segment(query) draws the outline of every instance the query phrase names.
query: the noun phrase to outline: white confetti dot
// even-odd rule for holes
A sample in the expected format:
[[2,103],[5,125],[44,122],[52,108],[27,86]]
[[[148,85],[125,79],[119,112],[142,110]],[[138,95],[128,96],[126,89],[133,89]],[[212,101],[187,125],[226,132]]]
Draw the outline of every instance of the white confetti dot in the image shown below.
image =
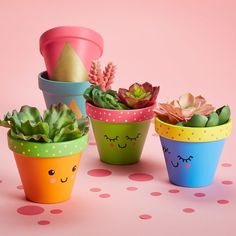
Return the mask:
[[38,153],[37,156],[40,156]]
[[51,147],[54,149],[57,147],[53,146]]
[[128,122],[126,119],[125,122]]
[[123,114],[123,112],[120,112],[120,114]]
[[26,151],[31,152],[31,150],[29,149]]
[[111,113],[108,113],[109,116],[111,116]]
[[21,143],[19,144],[22,146],[25,144]]
[[14,150],[15,149],[18,147],[14,146]]
[[46,153],[48,153],[48,150],[45,150]]
[[115,122],[115,119],[111,120],[114,122]]
[[24,151],[21,153],[25,155],[25,152]]
[[55,156],[55,153],[53,153],[52,156]]
[[63,151],[59,150],[58,153],[61,153]]
[[118,118],[121,118],[121,116],[118,116]]
[[106,122],[108,122],[108,119],[106,119]]

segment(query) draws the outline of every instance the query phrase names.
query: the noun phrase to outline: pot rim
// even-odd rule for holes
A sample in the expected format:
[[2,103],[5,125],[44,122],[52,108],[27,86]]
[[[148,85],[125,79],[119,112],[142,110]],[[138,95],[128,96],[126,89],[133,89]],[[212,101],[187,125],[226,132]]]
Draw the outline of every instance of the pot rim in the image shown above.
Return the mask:
[[100,55],[99,58],[101,56],[103,52],[104,42],[102,36],[97,32],[91,29],[85,27],[77,26],[59,26],[50,29],[44,32],[40,37],[39,43],[40,45],[40,52],[43,56],[43,49],[47,43],[51,42],[56,39],[71,38],[80,38],[84,40],[87,40],[93,43],[99,47],[100,51]]
[[44,72],[39,73],[38,78],[38,85],[41,91],[56,94],[61,94],[66,95],[64,94],[71,95],[77,95],[75,96],[83,95],[84,92],[90,85],[89,81],[79,82],[65,82],[49,80],[48,77],[47,71],[42,71]]
[[148,107],[137,109],[119,110],[109,109],[98,107],[95,106],[87,102],[86,103],[86,109],[87,115],[91,118],[102,122],[115,123],[127,123],[142,122],[147,120],[151,120],[154,116],[154,109],[156,105],[156,103]]
[[226,123],[222,125],[210,127],[186,127],[173,125],[160,120],[158,117],[155,117],[155,129],[158,134],[163,137],[169,139],[177,141],[188,142],[205,142],[216,141],[221,140],[226,138],[230,135],[232,127],[232,119],[231,119]]
[[10,129],[8,132],[8,145],[9,149],[16,153],[26,156],[32,157],[43,158],[55,158],[67,156],[79,153],[83,151],[87,146],[88,142],[88,133],[76,139],[62,142],[52,143],[48,143],[28,141],[15,138],[13,138],[10,134]]

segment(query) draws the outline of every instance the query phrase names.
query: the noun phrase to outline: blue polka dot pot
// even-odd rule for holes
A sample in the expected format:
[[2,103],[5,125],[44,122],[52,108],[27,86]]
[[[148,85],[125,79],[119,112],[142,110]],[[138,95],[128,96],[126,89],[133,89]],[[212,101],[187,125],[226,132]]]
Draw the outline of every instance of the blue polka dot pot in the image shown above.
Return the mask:
[[199,128],[186,127],[182,127],[168,124],[156,118],[155,125],[156,132],[160,135],[160,139],[164,155],[169,178],[169,181],[174,184],[180,186],[193,188],[198,187],[202,187],[210,185],[213,181],[216,169],[224,146],[225,140],[230,134],[232,126],[232,121],[220,126]]

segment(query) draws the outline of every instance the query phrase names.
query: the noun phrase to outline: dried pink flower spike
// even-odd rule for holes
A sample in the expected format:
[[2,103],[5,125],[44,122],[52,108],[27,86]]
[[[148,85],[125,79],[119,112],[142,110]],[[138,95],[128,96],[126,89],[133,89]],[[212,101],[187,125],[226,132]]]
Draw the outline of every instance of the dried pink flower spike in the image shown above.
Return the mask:
[[100,63],[99,61],[93,61],[90,69],[89,76],[89,81],[91,84],[99,86],[103,91],[105,91],[109,89],[111,89],[111,85],[113,82],[115,74],[115,68],[116,70],[115,64],[114,66],[112,62],[108,63],[103,72],[101,72],[101,68]]
[[91,84],[98,85],[101,83],[102,79],[102,75],[100,62],[98,61],[93,61],[90,68],[89,77],[89,81]]
[[114,79],[116,66],[111,62],[109,63],[108,63],[103,72],[103,79],[104,83],[102,89],[103,91],[107,91],[105,90],[111,89],[111,84],[112,84]]
[[160,103],[158,108],[156,111],[157,116],[166,121],[169,123],[176,124],[176,123],[189,120],[194,114],[203,115],[207,116],[208,115],[214,111],[214,107],[210,104],[207,104],[205,99],[201,96],[194,97],[191,93],[187,93],[180,96],[179,100],[174,100],[169,103]]

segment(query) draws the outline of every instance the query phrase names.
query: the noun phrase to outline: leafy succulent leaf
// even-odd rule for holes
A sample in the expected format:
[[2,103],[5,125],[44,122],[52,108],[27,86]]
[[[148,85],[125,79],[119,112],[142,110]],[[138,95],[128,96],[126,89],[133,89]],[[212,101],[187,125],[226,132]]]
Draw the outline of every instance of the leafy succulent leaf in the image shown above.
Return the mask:
[[229,106],[224,106],[216,110],[217,115],[218,113],[219,119],[219,125],[226,123],[227,123],[227,122],[230,118],[231,113],[230,108]]
[[119,98],[116,91],[112,90],[108,90],[104,92],[99,86],[90,86],[84,93],[84,97],[86,100],[88,102],[98,107],[104,108],[107,109],[117,109],[115,110],[129,109],[126,105],[122,104],[122,103]]
[[10,128],[10,133],[12,137],[20,139],[41,142],[58,142],[70,140],[78,138],[88,132],[88,118],[84,118],[78,119],[76,115],[69,107],[64,104],[60,104],[56,105],[52,105],[49,109],[45,111],[43,117],[40,114],[37,108],[28,106],[23,106],[18,113],[15,109],[12,113],[7,113],[4,120],[0,120],[0,125],[5,127]]

